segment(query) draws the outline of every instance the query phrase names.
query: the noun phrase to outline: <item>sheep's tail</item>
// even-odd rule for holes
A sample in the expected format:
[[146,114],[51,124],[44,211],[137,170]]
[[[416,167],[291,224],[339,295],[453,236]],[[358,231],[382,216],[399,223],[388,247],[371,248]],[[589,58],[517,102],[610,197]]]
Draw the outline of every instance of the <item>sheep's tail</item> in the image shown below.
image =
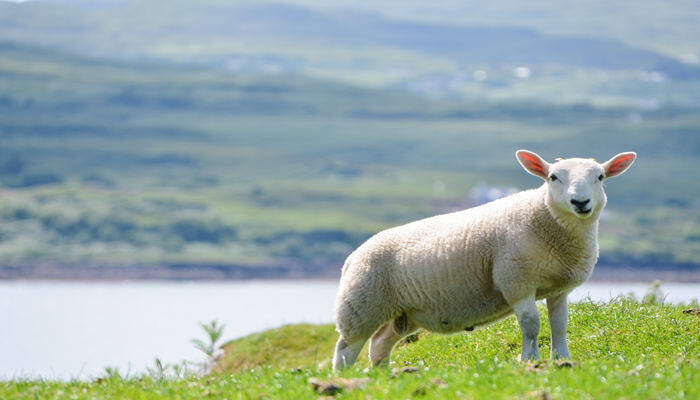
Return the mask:
[[341,270],[341,274],[345,274],[345,272],[351,263],[351,259],[353,254],[352,252],[346,259]]

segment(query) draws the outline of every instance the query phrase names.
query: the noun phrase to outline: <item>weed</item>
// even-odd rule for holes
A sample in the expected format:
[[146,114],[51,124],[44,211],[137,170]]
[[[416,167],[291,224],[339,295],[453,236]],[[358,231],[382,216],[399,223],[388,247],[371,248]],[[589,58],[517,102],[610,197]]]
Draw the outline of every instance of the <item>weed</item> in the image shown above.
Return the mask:
[[226,324],[219,324],[217,320],[213,320],[208,323],[200,323],[200,325],[206,334],[206,341],[196,338],[191,340],[191,341],[197,349],[203,352],[210,359],[218,348],[217,342],[221,339],[225,325]]

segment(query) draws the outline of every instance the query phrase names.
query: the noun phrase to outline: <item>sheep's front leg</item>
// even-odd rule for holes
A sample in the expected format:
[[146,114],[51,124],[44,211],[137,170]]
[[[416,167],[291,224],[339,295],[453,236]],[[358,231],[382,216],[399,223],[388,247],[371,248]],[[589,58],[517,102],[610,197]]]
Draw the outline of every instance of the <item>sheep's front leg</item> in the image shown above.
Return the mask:
[[521,358],[523,361],[528,360],[539,360],[538,337],[540,325],[540,320],[535,300],[535,295],[533,294],[514,303],[513,308],[520,326],[522,337],[522,354]]
[[570,358],[566,335],[567,331],[568,317],[568,305],[567,296],[569,292],[565,292],[547,298],[548,313],[551,331],[551,358]]

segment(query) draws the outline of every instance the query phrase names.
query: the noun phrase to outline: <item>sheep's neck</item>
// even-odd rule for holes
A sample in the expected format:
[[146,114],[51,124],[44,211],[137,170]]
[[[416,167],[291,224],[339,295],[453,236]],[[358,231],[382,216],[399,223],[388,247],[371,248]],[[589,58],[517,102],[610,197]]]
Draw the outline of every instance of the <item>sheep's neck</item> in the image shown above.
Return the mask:
[[543,224],[551,224],[549,229],[553,229],[554,232],[560,232],[555,236],[559,239],[556,247],[560,248],[565,247],[572,247],[577,248],[583,253],[579,256],[586,258],[591,256],[598,257],[598,225],[600,209],[595,210],[589,218],[581,219],[567,212],[560,210],[552,204],[545,188],[543,192],[541,208],[538,213]]
[[579,234],[587,238],[597,239],[598,229],[598,223],[601,210],[600,208],[593,211],[593,214],[586,218],[580,218],[574,215],[569,212],[563,211],[554,205],[545,187],[542,187],[543,197],[542,195],[543,200],[542,204],[547,210],[555,222],[573,234]]

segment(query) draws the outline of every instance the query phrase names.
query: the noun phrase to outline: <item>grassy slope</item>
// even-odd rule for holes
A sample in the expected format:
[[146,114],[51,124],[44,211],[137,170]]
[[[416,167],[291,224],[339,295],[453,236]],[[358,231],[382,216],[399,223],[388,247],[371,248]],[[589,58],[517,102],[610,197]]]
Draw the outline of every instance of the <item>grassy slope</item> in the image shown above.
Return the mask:
[[626,117],[634,109],[561,106],[539,103],[472,103],[429,100],[394,91],[362,89],[293,75],[261,76],[231,73],[203,68],[103,62],[11,43],[2,43],[0,62],[0,135],[0,184],[4,185],[0,210],[0,264],[57,263],[71,265],[182,263],[271,264],[293,263],[329,267],[335,272],[346,254],[366,236],[381,229],[445,211],[467,206],[468,192],[477,182],[525,188],[540,184],[522,171],[513,158],[513,149],[531,147],[547,158],[585,154],[604,160],[616,151],[634,149],[640,153],[639,161],[630,172],[608,184],[610,217],[601,226],[602,263],[659,265],[700,263],[697,172],[687,167],[697,162],[700,119],[694,110],[670,108],[643,113],[643,121],[633,125]]
[[[697,83],[690,89],[685,81],[652,86],[645,96],[639,96],[639,71],[664,68],[655,61],[660,54],[637,57],[627,54],[626,45],[677,56],[697,50],[695,17],[698,8],[687,2],[676,2],[673,7],[658,7],[658,0],[610,5],[608,1],[564,6],[550,0],[523,3],[510,0],[474,5],[452,2],[433,7],[390,2],[360,6],[343,1],[321,5],[317,1],[307,9],[292,1],[283,2],[219,1],[150,1],[116,2],[114,7],[78,7],[60,2],[0,3],[0,37],[9,40],[51,46],[114,59],[160,59],[220,67],[226,66],[239,71],[277,69],[376,87],[408,87],[461,96],[478,102],[487,99],[546,100],[567,103],[594,101],[598,104],[621,104],[632,105],[651,97],[686,105],[697,104]],[[540,32],[552,31],[560,36],[536,35],[527,40],[518,33],[518,41],[512,41],[513,30],[528,26]],[[514,79],[511,69],[518,65],[529,65],[534,68],[531,79]],[[486,68],[489,78],[485,85],[473,82],[470,77],[475,68]],[[449,25],[489,26],[489,31],[466,31]],[[422,20],[433,24],[419,27],[398,22],[394,19]],[[625,65],[629,71],[603,71],[606,65]],[[436,78],[449,88],[431,88]],[[481,38],[465,49],[467,39],[477,36]],[[677,64],[681,70],[694,69],[698,66]],[[432,45],[421,44],[424,35],[431,38]],[[603,44],[595,40],[607,41],[617,39],[615,43]],[[571,40],[570,35],[583,35],[580,39]],[[596,64],[598,68],[588,69],[583,66]],[[562,57],[570,61],[559,65]],[[370,14],[362,13],[366,6]]]
[[[666,7],[662,0],[643,0],[634,2],[594,0],[572,4],[549,0],[536,0],[524,2],[515,0],[500,0],[485,2],[477,0],[442,0],[439,6],[431,7],[421,1],[387,0],[360,5],[368,10],[377,11],[390,18],[448,23],[499,26],[517,25],[530,27],[548,33],[564,35],[581,35],[592,37],[614,38],[629,44],[650,49],[677,57],[688,52],[700,53],[700,43],[692,38],[700,34],[700,28],[696,22],[700,14],[700,10],[693,0],[674,1],[673,7]],[[357,6],[357,2],[350,0],[329,0],[323,4],[344,7]],[[318,6],[318,2],[311,0],[292,0],[292,2],[309,6]]]
[[[353,368],[341,374],[345,377],[369,377],[366,388],[342,392],[336,398],[492,398],[496,399],[541,398],[544,391],[556,399],[586,399],[699,398],[698,369],[700,365],[700,317],[682,313],[683,306],[644,304],[621,298],[608,304],[590,303],[573,304],[570,309],[570,347],[575,360],[573,368],[560,368],[550,361],[524,365],[515,360],[519,350],[519,332],[513,316],[475,332],[446,336],[422,334],[417,342],[399,344],[393,355],[397,366],[410,365],[419,367],[418,373],[393,376],[389,369],[381,368],[364,371],[368,364],[365,353]],[[275,398],[284,399],[317,397],[307,382],[308,377],[330,378],[329,361],[336,336],[331,326],[294,325],[268,331],[232,341],[226,345],[227,355],[222,364],[223,371],[205,379],[191,378],[161,381],[147,377],[124,379],[113,376],[98,382],[77,382],[17,381],[0,383],[0,397],[8,399],[35,398],[130,398],[152,399],[173,398],[231,398],[242,399]],[[544,355],[549,351],[549,332],[546,318],[542,318],[540,348]]]

